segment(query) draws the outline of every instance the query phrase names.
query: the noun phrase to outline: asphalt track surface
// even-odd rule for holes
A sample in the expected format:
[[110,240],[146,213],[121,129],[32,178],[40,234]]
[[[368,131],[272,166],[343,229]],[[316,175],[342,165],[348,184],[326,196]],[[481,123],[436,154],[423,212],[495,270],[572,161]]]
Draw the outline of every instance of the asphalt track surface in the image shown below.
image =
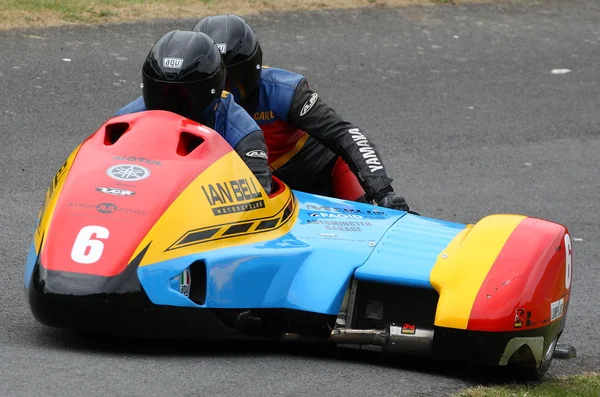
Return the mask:
[[[573,298],[563,340],[579,348],[576,360],[553,362],[549,376],[600,370],[599,256],[600,220],[600,137],[600,2],[555,0],[539,6],[507,5],[448,6],[295,13],[248,18],[262,39],[267,64],[305,73],[312,87],[346,117],[367,129],[379,144],[395,186],[418,212],[449,220],[473,222],[490,213],[519,213],[551,219],[569,226],[574,238]],[[300,395],[444,395],[486,379],[461,368],[447,368],[412,362],[390,362],[371,355],[258,345],[221,347],[174,343],[166,345],[112,345],[86,342],[73,333],[45,328],[33,320],[23,294],[23,267],[36,215],[48,183],[69,152],[118,108],[139,94],[141,62],[152,44],[164,31],[193,26],[193,20],[97,27],[10,31],[0,34],[1,227],[0,334],[0,396],[193,395],[233,396]],[[570,69],[568,74],[552,74],[554,69]]]

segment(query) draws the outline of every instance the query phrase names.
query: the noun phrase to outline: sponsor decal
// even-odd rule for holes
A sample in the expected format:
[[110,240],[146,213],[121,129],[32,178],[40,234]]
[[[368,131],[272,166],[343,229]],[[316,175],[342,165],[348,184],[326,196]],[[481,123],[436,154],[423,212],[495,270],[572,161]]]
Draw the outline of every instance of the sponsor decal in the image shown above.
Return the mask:
[[287,224],[292,218],[297,202],[291,195],[285,205],[273,216],[245,220],[241,222],[231,223],[227,223],[220,225],[213,225],[198,229],[189,230],[186,232],[165,251],[169,251],[181,248],[228,238],[263,233],[276,230]]
[[325,230],[338,231],[354,231],[358,232],[362,231],[361,226],[372,226],[372,223],[365,221],[340,221],[318,220],[308,220],[307,223],[310,224],[314,224],[325,225]]
[[323,211],[345,213],[356,214],[371,217],[379,217],[387,215],[382,211],[377,209],[369,210],[364,210],[353,208],[342,208],[325,206],[314,204],[307,204],[306,207],[307,210],[311,210],[323,212]]
[[101,213],[105,214],[109,214],[114,212],[117,211],[118,207],[114,204],[110,203],[102,203],[97,205],[96,206],[96,210]]
[[223,215],[231,213],[242,212],[265,208],[264,200],[255,200],[262,197],[262,193],[257,188],[253,180],[242,178],[244,179],[233,180],[225,182],[220,182],[203,186],[201,188],[206,198],[212,209],[213,215]]
[[131,196],[135,195],[135,192],[128,190],[119,188],[107,187],[99,187],[94,190],[107,194],[117,196]]
[[348,130],[363,157],[369,168],[372,173],[379,170],[383,169],[381,162],[370,145],[366,137],[362,133],[359,128],[353,128]]
[[406,323],[402,325],[401,330],[401,334],[405,334],[414,335],[416,332],[416,325],[414,324],[410,324]]
[[55,175],[51,182],[51,184],[48,191],[48,196],[52,196],[53,193],[57,186],[59,181],[65,173],[67,168],[67,161],[65,161],[58,170]]
[[189,269],[185,269],[181,274],[179,277],[180,293],[189,298],[189,294],[191,285],[191,273]]
[[225,54],[227,50],[227,44],[225,43],[216,43],[217,48],[218,48],[221,53],[221,54]]
[[260,150],[253,150],[246,153],[246,157],[260,158],[267,159],[267,155],[264,151]]
[[176,69],[180,69],[182,65],[184,59],[180,58],[166,57],[164,58],[163,59],[163,67],[168,68]]
[[523,325],[525,318],[525,310],[522,308],[518,308],[515,312],[514,324],[514,328],[521,328]]
[[116,212],[121,213],[128,213],[138,215],[146,215],[145,211],[136,209],[119,207],[112,203],[99,203],[101,204],[83,203],[72,202],[68,204],[68,207],[74,208],[89,209],[94,209],[98,212],[104,214],[111,214]]
[[111,166],[111,167],[107,169],[106,174],[113,179],[121,181],[131,182],[136,181],[142,180],[146,178],[150,175],[150,171],[146,168],[138,165],[122,164]]
[[550,320],[551,322],[562,317],[563,313],[564,303],[564,298],[563,298],[558,301],[551,303],[551,316]]
[[253,116],[254,120],[259,121],[266,121],[270,120],[275,119],[275,116],[272,110],[268,110],[270,111],[265,111],[255,112]]
[[317,236],[296,236],[298,239],[303,241],[306,240],[316,240],[335,241],[358,242],[363,243],[369,241],[365,239],[351,238],[341,237],[336,235],[332,236],[320,235]]
[[303,106],[301,109],[300,113],[300,117],[301,117],[308,113],[312,108],[316,102],[318,98],[318,94],[314,92],[311,96]]
[[312,217],[333,218],[354,219],[360,219],[364,218],[360,215],[350,214],[329,213],[310,213],[311,218]]
[[142,157],[130,156],[115,156],[114,155],[113,160],[121,161],[125,161],[137,163],[141,163],[153,165],[162,165],[160,161]]

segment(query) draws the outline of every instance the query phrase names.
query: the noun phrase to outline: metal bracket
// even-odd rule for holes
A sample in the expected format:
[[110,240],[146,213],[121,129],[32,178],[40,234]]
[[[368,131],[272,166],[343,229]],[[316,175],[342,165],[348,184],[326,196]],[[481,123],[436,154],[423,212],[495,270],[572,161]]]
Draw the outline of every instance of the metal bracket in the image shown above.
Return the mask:
[[571,359],[577,357],[577,353],[576,348],[570,345],[564,344],[557,344],[553,356],[553,358],[566,360],[567,359]]
[[349,300],[347,313],[346,318],[346,328],[351,328],[352,326],[352,320],[354,309],[357,290],[357,285],[358,281],[357,280],[353,278],[350,290],[350,296]]

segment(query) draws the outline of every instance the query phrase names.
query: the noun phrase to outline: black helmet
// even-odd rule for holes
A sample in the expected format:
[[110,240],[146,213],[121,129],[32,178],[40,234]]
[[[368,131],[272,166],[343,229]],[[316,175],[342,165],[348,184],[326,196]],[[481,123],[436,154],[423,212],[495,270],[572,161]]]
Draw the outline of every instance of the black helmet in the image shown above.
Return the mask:
[[227,68],[227,75],[225,89],[233,94],[236,101],[240,101],[252,93],[257,86],[260,75],[262,62],[262,50],[253,29],[240,16],[228,14],[222,15],[205,17],[196,23],[192,30],[205,33],[213,39],[223,54]]
[[225,76],[225,65],[219,50],[213,40],[205,34],[197,32],[175,30],[165,34],[156,42],[150,51],[144,63],[142,71],[143,77],[143,98],[147,109],[153,110],[159,109],[173,112],[196,121],[201,121],[207,110],[213,107],[223,91]]

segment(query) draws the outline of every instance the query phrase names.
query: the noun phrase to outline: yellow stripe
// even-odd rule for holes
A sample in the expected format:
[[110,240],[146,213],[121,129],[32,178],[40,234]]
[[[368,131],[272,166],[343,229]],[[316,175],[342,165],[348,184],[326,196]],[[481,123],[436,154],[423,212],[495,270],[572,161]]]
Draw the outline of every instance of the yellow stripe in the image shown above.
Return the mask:
[[438,292],[440,296],[434,325],[459,329],[466,329],[475,299],[486,277],[507,240],[518,225],[526,217],[518,215],[492,215],[484,218],[474,225],[467,225],[466,229],[460,232],[439,255],[430,275],[431,284]]
[[[188,186],[175,200],[160,217],[133,254],[131,259],[135,258],[143,248],[152,243],[139,266],[145,266],[187,255],[222,248],[267,241],[280,237],[289,232],[299,211],[295,201],[292,214],[274,226],[258,233],[256,229],[260,220],[280,219],[285,209],[292,198],[291,192],[287,186],[285,191],[273,198],[269,198],[259,182],[234,150],[216,161],[195,179]],[[208,191],[208,185],[219,183],[224,185],[229,181],[244,181],[261,192],[262,197],[248,201],[263,200],[266,207],[255,210],[214,215],[212,207],[204,194],[204,190]],[[205,239],[199,239],[192,244],[184,244],[185,237],[198,231],[219,228],[219,232]],[[223,240],[222,233],[233,224],[243,224],[251,222],[254,226],[246,233],[237,233]],[[236,204],[247,204],[247,200]],[[221,203],[227,205],[232,203]]]
[[272,171],[275,171],[286,163],[295,155],[300,151],[310,136],[306,132],[297,142],[293,149],[286,153],[275,161],[269,165]]
[[39,222],[34,233],[34,242],[38,255],[40,252],[42,247],[40,246],[41,240],[47,229],[51,221],[56,204],[57,201],[63,187],[64,183],[74,161],[76,155],[81,147],[80,143],[71,153],[55,174],[46,192],[44,201],[39,211],[38,216]]

